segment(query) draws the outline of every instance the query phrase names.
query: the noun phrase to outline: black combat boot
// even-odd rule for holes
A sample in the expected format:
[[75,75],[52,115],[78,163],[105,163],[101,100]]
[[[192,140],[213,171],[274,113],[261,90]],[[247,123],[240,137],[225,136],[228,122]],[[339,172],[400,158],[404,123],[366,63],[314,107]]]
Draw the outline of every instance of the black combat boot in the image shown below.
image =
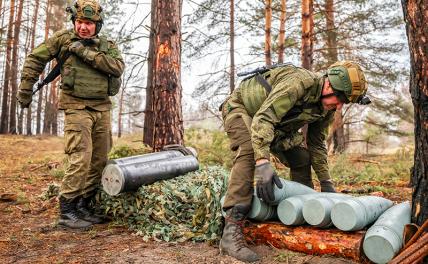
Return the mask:
[[231,256],[241,261],[250,262],[254,262],[260,260],[260,257],[256,253],[249,249],[244,237],[242,230],[242,226],[246,216],[249,212],[250,206],[242,205],[238,204],[231,208],[226,211],[225,226],[223,231],[223,235],[219,245],[220,251],[223,254]]
[[58,225],[74,229],[84,229],[88,228],[93,225],[92,224],[91,222],[86,221],[82,219],[76,208],[78,200],[78,198],[72,199],[67,199],[61,196],[59,199],[60,205],[60,217],[58,223]]
[[320,183],[321,188],[321,192],[328,192],[335,193],[336,191],[331,180],[321,180]]
[[93,213],[92,209],[88,207],[89,203],[90,203],[91,197],[86,198],[80,197],[79,201],[78,199],[77,207],[76,207],[80,217],[84,220],[90,222],[94,224],[99,224],[104,222],[104,219],[101,217]]

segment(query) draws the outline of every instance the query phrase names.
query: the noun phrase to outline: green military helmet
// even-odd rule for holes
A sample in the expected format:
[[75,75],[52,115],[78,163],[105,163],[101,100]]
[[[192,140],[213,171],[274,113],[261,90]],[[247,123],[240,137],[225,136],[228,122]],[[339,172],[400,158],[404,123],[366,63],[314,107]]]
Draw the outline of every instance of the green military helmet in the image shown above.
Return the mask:
[[96,23],[96,34],[98,34],[103,24],[104,17],[103,10],[98,1],[94,0],[76,0],[71,7],[67,7],[66,11],[71,14],[71,19],[74,25],[76,19],[87,19],[92,21]]
[[368,104],[365,100],[371,101],[365,96],[367,89],[367,82],[364,74],[362,69],[357,63],[350,61],[338,61],[330,66],[327,72],[328,78],[332,86],[333,90],[343,92],[347,100],[348,101],[353,103]]

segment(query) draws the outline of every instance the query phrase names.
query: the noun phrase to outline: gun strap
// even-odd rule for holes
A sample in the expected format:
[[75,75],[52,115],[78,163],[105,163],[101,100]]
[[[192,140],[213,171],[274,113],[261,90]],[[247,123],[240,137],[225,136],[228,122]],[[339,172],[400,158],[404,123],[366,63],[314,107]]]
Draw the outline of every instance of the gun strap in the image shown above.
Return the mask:
[[60,70],[65,61],[71,56],[71,52],[67,51],[63,54],[63,56],[57,60],[57,64],[55,66],[43,81],[43,83],[47,84],[54,80],[60,74]]
[[258,83],[264,87],[268,95],[271,92],[272,88],[272,87],[260,73],[257,73],[255,76],[256,79]]
[[[57,63],[55,66],[43,80],[44,81],[40,82],[36,90],[34,92],[33,90],[33,95],[39,91],[43,86],[48,84],[54,80],[60,75],[60,71],[62,66],[64,62],[73,54],[68,50],[64,52],[63,56],[57,58]],[[85,40],[79,41],[85,46],[89,45],[93,43],[92,39],[88,40]],[[101,45],[104,50],[106,46],[107,48],[108,46],[107,39],[103,40],[100,42],[104,43],[106,43]]]
[[60,75],[60,71],[63,64],[71,55],[71,52],[67,51],[63,54],[63,56],[58,59],[57,58],[57,63],[54,67],[48,74],[37,86],[36,90],[34,90],[32,94],[34,95],[35,94],[44,86],[48,84],[54,80]]

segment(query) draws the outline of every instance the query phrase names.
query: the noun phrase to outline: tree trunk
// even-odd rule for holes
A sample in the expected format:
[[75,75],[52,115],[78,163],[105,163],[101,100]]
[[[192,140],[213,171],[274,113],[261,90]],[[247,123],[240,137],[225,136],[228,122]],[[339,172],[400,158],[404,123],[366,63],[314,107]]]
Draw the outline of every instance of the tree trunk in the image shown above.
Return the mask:
[[428,23],[428,15],[426,11],[428,8],[428,0],[417,1],[415,0],[402,0],[403,11],[405,21],[410,53],[410,91],[414,107],[415,141],[414,166],[411,175],[411,184],[413,189],[412,198],[412,222],[418,225],[422,225],[428,218],[428,122],[428,73],[427,69],[428,61],[428,32],[425,27]]
[[[45,86],[44,92],[45,90],[44,100],[45,104],[44,112],[43,131],[42,133],[46,135],[48,135],[51,133],[52,115],[51,117],[52,111],[52,106],[50,98],[50,92],[52,84],[48,84],[50,85]],[[50,70],[53,67],[49,67]]]
[[[36,32],[37,26],[36,28],[39,9],[40,0],[36,0],[35,3],[34,13],[32,21],[31,38],[31,42],[29,50],[33,51],[35,44],[35,40]],[[26,135],[32,135],[32,109],[30,106],[27,111],[26,127],[27,127]]]
[[[326,0],[325,5],[326,18],[327,34],[327,56],[328,66],[334,63],[338,60],[337,43],[337,34],[335,24],[335,18],[334,14],[335,10],[334,5],[334,0]],[[333,142],[333,153],[341,153],[345,151],[345,138],[344,129],[343,114],[342,110],[335,112],[334,118],[334,122],[331,130]]]
[[286,12],[286,0],[281,0],[281,5],[280,24],[280,28],[278,42],[278,63],[283,63],[284,61],[284,52],[285,48],[284,44],[285,40],[285,32]]
[[364,231],[348,232],[339,231],[338,229],[322,229],[309,226],[288,226],[278,223],[259,223],[246,225],[243,230],[246,239],[249,243],[256,244],[268,244],[278,249],[286,249],[311,255],[329,255],[351,259],[359,263],[368,263],[366,258],[362,252],[362,241],[364,237]]
[[[309,70],[312,70],[313,62],[313,33],[314,29],[313,14],[313,0],[302,0],[302,36],[301,51],[301,55],[302,67]],[[306,138],[308,127],[308,125],[304,125],[302,128],[302,132],[304,136],[304,143],[306,146]]]
[[229,84],[230,88],[230,92],[231,94],[234,90],[235,82],[235,60],[234,53],[235,49],[234,42],[235,38],[234,21],[234,0],[230,0],[230,80]]
[[[45,89],[43,89],[39,91],[38,103],[37,110],[37,116],[36,121],[37,119],[36,132],[37,134],[41,134],[42,130],[42,116],[43,96],[43,90]],[[50,26],[50,22],[49,15],[47,15],[45,23],[45,37],[44,35],[45,40],[48,38],[49,34]],[[51,5],[51,0],[47,0],[46,13],[50,15]],[[43,78],[44,74],[42,74],[41,79]],[[47,87],[44,88],[47,90]],[[49,106],[45,106],[45,108],[47,107]],[[45,119],[44,122],[46,121]]]
[[151,31],[153,32],[153,43],[152,66],[148,68],[151,73],[151,86],[149,89],[152,94],[152,105],[153,123],[145,123],[145,129],[152,129],[153,138],[152,143],[153,151],[160,151],[164,145],[173,144],[183,144],[184,132],[181,106],[182,92],[180,71],[181,63],[181,10],[182,4],[181,0],[154,0],[152,3],[153,7]]
[[9,129],[9,133],[13,134],[17,134],[16,119],[16,113],[17,108],[16,99],[18,87],[18,71],[17,73],[18,68],[16,67],[18,64],[19,42],[19,38],[21,27],[22,18],[22,14],[24,2],[24,0],[19,0],[19,4],[16,18],[14,28],[14,36],[12,58],[12,65],[15,65],[11,69],[11,78],[10,82],[11,90],[11,98],[9,116],[10,116]]
[[148,65],[148,69],[146,91],[146,103],[144,121],[144,126],[143,143],[149,146],[154,147],[154,129],[153,127],[154,123],[153,100],[153,69],[154,61],[155,53],[154,55],[155,48],[155,44],[156,38],[154,37],[158,34],[155,31],[155,26],[158,19],[156,10],[157,4],[152,0],[151,7],[151,25],[149,43],[149,48],[147,61]]
[[2,110],[0,120],[0,134],[4,134],[8,133],[9,117],[9,87],[11,75],[11,67],[12,69],[11,60],[11,55],[14,43],[13,42],[13,26],[14,22],[15,4],[15,0],[11,0],[10,5],[10,11],[8,29],[7,36],[6,57],[6,61],[3,87],[2,100]]
[[[50,101],[50,106],[51,106],[49,115],[50,117],[50,125],[51,131],[50,131],[52,135],[57,136],[58,134],[58,95],[59,79],[55,79],[51,84]],[[65,6],[65,1],[54,1],[52,7],[52,11],[53,17],[64,17],[65,13],[64,14]],[[64,19],[55,19],[50,21],[53,23],[52,27],[53,31],[57,31],[61,30],[64,26]],[[56,66],[54,64],[52,67]]]
[[124,95],[125,91],[124,90],[124,86],[121,91],[119,102],[119,106],[118,123],[118,138],[121,138],[122,134],[122,119],[123,107]]
[[302,0],[302,38],[301,55],[302,67],[309,70],[312,70],[313,62],[313,34],[314,30],[313,9],[313,0]]
[[271,48],[271,32],[272,12],[272,0],[265,0],[265,62],[267,66],[268,66],[272,65]]

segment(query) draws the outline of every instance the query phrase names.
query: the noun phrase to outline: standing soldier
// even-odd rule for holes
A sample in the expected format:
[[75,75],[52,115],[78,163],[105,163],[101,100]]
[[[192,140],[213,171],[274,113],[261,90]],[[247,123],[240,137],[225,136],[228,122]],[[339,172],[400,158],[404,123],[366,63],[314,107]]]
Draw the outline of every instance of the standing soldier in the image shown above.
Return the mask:
[[32,100],[32,88],[48,62],[55,58],[60,65],[61,81],[59,103],[59,109],[64,110],[64,128],[65,150],[67,157],[67,166],[60,190],[60,212],[59,225],[70,228],[86,228],[95,223],[101,223],[102,219],[94,214],[87,206],[93,196],[100,182],[101,174],[107,160],[107,155],[111,148],[112,143],[110,110],[112,105],[109,96],[115,95],[120,87],[124,64],[120,51],[115,43],[98,34],[103,24],[103,11],[97,0],[78,0],[66,10],[71,14],[73,29],[66,29],[57,32],[34,50],[26,59],[21,76],[21,82],[17,99],[22,108],[28,108]]
[[[335,110],[340,110],[345,103],[354,103],[367,104],[371,101],[365,95],[367,88],[365,77],[359,65],[349,61],[341,61],[332,65],[325,74],[314,73],[304,69],[290,65],[285,65],[258,73],[242,81],[240,85],[223,104],[222,109],[225,130],[230,140],[230,149],[237,151],[230,177],[225,202],[223,207],[226,212],[226,223],[220,245],[221,252],[243,261],[253,262],[259,260],[259,256],[246,245],[242,232],[242,223],[250,209],[254,185],[258,197],[265,202],[270,203],[274,201],[273,184],[283,188],[269,158],[271,152],[290,168],[291,179],[313,188],[311,173],[311,166],[316,173],[320,182],[322,192],[335,192],[329,173],[327,161],[327,150],[325,144],[328,127],[332,120]],[[306,148],[302,146],[303,136],[298,130],[308,123]]]

